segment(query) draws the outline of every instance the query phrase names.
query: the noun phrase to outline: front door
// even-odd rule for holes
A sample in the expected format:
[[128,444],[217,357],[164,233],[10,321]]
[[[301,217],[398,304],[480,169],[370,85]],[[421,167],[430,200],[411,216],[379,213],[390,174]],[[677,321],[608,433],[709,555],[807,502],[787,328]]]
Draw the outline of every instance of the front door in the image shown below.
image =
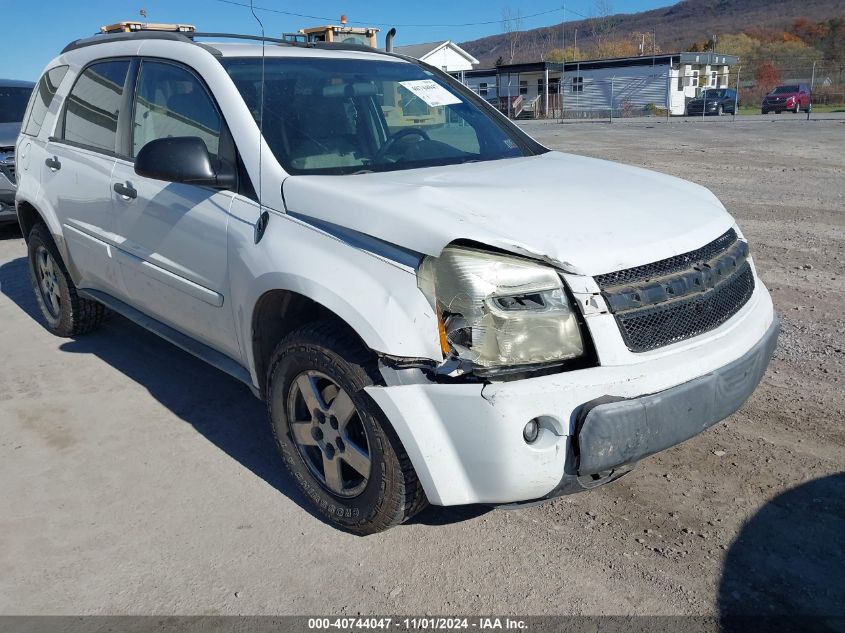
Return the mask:
[[112,176],[115,231],[120,249],[120,266],[126,290],[126,301],[143,312],[234,358],[240,357],[228,292],[227,228],[234,192],[140,177],[134,173],[134,157],[145,144],[155,139],[186,136],[200,137],[213,157],[235,159],[227,154],[235,152],[220,113],[202,81],[188,68],[170,62],[142,60],[135,92],[128,158],[117,158]]

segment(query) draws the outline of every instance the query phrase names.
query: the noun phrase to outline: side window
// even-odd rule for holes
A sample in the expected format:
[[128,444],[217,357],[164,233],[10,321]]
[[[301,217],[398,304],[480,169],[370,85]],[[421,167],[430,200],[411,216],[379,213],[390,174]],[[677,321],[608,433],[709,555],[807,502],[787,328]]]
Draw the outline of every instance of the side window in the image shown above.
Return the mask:
[[63,136],[64,140],[98,149],[114,152],[119,115],[129,66],[129,60],[114,60],[95,63],[88,67],[78,78],[67,100],[65,115]]
[[203,85],[193,73],[184,68],[168,63],[144,61],[141,66],[136,93],[133,122],[132,155],[136,156],[142,147],[150,141],[163,138],[191,136],[201,138],[205,143],[210,154],[216,159],[219,152],[221,128],[221,118],[211,98]]
[[39,81],[33,96],[29,117],[24,129],[24,134],[32,136],[37,136],[40,132],[44,119],[61,82],[67,73],[68,66],[58,66],[46,71]]

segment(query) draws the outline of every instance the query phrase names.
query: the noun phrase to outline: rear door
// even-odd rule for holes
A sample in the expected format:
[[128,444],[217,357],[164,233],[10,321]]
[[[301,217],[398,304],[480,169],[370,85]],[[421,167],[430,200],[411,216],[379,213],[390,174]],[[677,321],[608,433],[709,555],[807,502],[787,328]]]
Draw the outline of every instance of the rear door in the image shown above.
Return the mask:
[[127,303],[231,357],[239,357],[232,312],[228,302],[227,224],[234,192],[187,184],[166,182],[138,176],[134,170],[134,158],[142,147],[152,140],[169,137],[192,136],[202,138],[213,157],[235,162],[234,147],[219,111],[204,83],[190,68],[168,61],[145,59],[140,62],[126,147],[113,168],[111,192],[115,232],[120,244],[120,267],[126,290]]
[[70,257],[81,278],[77,281],[80,287],[94,288],[113,294],[120,292],[122,287],[113,251],[113,227],[111,189],[111,174],[114,167],[119,120],[125,108],[125,97],[129,81],[130,60],[126,59],[110,59],[91,63],[77,78],[65,102],[56,127],[46,146],[47,157],[41,168],[44,194],[63,226],[63,232]]

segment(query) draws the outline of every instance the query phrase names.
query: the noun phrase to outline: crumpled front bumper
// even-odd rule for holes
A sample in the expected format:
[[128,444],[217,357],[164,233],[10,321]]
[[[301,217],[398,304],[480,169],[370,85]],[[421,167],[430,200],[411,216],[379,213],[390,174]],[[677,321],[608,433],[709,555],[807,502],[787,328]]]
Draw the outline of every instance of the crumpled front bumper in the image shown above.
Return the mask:
[[[760,382],[777,340],[778,327],[770,296],[761,282],[750,300],[736,316],[715,330],[668,353],[641,354],[642,361],[633,364],[596,367],[509,382],[462,384],[421,382],[366,389],[394,427],[413,464],[430,502],[439,506],[473,503],[508,504],[543,499],[593,486],[617,478],[631,462],[688,439],[737,410]],[[535,443],[527,444],[521,435],[526,422],[538,417],[541,432]]]
[[779,321],[775,319],[762,339],[741,357],[727,365],[691,381],[655,394],[628,399],[590,402],[585,405],[576,429],[578,452],[577,474],[581,476],[598,474],[626,465],[680,443],[698,434],[737,411],[753,392],[763,377],[776,346],[779,330]]

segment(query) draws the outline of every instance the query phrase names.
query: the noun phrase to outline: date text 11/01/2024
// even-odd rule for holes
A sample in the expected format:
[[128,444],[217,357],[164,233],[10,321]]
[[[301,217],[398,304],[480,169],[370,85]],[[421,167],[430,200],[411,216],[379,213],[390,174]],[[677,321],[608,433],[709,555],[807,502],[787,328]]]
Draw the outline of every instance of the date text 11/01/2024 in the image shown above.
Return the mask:
[[325,630],[336,629],[343,630],[376,629],[427,630],[441,631],[479,629],[480,630],[523,630],[527,629],[527,623],[523,620],[508,618],[490,617],[468,618],[430,617],[412,618],[395,618],[382,617],[378,618],[310,618],[308,622],[308,630]]

